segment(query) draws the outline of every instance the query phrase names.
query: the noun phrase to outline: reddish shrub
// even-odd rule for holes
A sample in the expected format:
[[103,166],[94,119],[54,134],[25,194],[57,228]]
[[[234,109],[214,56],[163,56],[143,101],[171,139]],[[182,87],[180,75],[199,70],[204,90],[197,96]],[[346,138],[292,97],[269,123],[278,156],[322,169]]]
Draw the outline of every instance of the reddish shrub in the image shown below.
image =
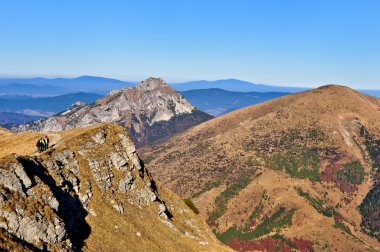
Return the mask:
[[228,242],[227,245],[236,251],[243,252],[247,251],[251,251],[255,250],[264,251],[264,247],[257,243],[253,241],[247,241],[239,239],[235,239]]
[[210,228],[214,229],[218,229],[219,227],[219,225],[217,221],[211,221],[207,220],[206,222]]
[[309,252],[314,251],[313,247],[314,243],[310,241],[296,238],[295,238],[290,241],[298,248],[296,249],[300,250],[302,252]]

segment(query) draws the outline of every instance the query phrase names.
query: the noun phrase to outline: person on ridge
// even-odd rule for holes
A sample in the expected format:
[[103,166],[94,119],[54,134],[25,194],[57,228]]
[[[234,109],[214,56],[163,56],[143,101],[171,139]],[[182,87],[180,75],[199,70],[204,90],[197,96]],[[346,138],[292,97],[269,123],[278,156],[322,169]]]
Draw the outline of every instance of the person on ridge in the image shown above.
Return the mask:
[[44,149],[44,143],[43,138],[40,138],[37,142],[36,146],[39,153],[41,153]]
[[44,135],[45,145],[46,149],[50,148],[49,147],[49,139],[47,135]]
[[36,144],[37,150],[39,152],[41,152],[41,146],[40,139],[39,139]]
[[39,142],[40,141],[41,148],[41,152],[43,152],[45,149],[45,142],[43,138],[40,138]]

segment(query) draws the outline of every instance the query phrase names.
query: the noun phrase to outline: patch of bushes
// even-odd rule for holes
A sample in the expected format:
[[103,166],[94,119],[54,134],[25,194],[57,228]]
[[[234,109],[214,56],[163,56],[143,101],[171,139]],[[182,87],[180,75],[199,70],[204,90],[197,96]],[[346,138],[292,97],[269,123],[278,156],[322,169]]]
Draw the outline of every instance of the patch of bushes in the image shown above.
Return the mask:
[[238,238],[244,240],[249,240],[263,236],[275,230],[278,230],[284,227],[288,226],[292,224],[292,220],[295,210],[295,208],[287,212],[285,208],[281,207],[279,210],[269,217],[265,217],[262,223],[257,226],[254,230],[246,232],[237,228],[238,227],[233,227],[229,228],[226,232],[220,234],[216,233],[217,238],[224,243],[226,243],[231,240]]
[[320,199],[316,197],[311,196],[308,192],[304,192],[300,187],[297,187],[296,190],[299,195],[306,199],[307,202],[311,205],[320,213],[328,217],[333,217],[335,212],[333,208],[324,206],[324,202]]
[[379,139],[375,139],[365,128],[362,124],[360,131],[360,136],[364,137],[364,144],[366,147],[368,153],[371,160],[372,165],[374,169],[375,169],[379,168],[380,164],[380,158],[378,158],[380,155],[380,141]]
[[347,225],[340,221],[337,222],[336,221],[334,227],[335,225],[335,227],[340,229],[346,233],[352,235],[351,231]]
[[260,214],[264,207],[263,203],[261,201],[260,203],[255,209],[249,217],[244,228],[244,231],[248,231],[253,220],[257,219],[258,215]]
[[339,181],[346,182],[354,184],[360,184],[364,181],[365,173],[364,169],[360,162],[359,161],[355,161],[344,165],[342,169],[337,172],[337,178]]
[[184,203],[196,214],[199,214],[200,213],[198,208],[195,205],[190,198],[185,198],[187,199],[183,199]]
[[229,174],[225,173],[215,181],[207,182],[206,186],[204,187],[199,191],[192,195],[193,198],[197,198],[198,197],[202,194],[212,189],[213,188],[219,187],[224,181],[227,177],[228,175]]
[[282,153],[278,152],[269,157],[264,158],[267,164],[267,166],[277,170],[283,170],[287,172],[290,176],[299,178],[303,179],[307,178],[315,183],[320,181],[319,169],[321,164],[318,154],[315,150],[293,146],[291,149],[286,152]]
[[361,224],[364,230],[363,231],[369,235],[376,238],[380,241],[380,229],[379,216],[378,214],[380,210],[380,184],[376,184],[368,193],[359,207],[360,212],[363,218],[362,217],[362,222]]
[[243,173],[239,178],[231,182],[228,186],[221,194],[216,197],[215,202],[215,209],[209,216],[208,221],[215,221],[221,217],[227,210],[227,205],[229,200],[237,195],[243,189],[250,183],[253,172],[252,171],[248,171],[248,172]]

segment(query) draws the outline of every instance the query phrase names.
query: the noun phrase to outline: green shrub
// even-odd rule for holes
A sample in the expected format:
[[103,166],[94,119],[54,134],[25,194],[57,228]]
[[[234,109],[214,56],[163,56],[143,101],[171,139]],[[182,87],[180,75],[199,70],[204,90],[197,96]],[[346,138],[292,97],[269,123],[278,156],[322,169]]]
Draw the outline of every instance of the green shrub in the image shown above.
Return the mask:
[[239,238],[243,240],[249,240],[261,237],[268,234],[274,230],[277,229],[277,230],[292,224],[292,220],[295,210],[286,211],[282,206],[279,210],[269,217],[264,218],[263,222],[257,226],[254,230],[246,232],[246,231],[238,229],[237,227],[233,227],[229,228],[226,232],[220,234],[216,233],[217,238],[224,243],[226,243],[233,239]]
[[190,198],[187,198],[183,200],[186,205],[191,209],[192,209],[192,210],[195,214],[199,214],[200,213],[198,208],[195,205]]
[[355,161],[344,165],[342,169],[341,170],[337,172],[337,177],[339,181],[346,182],[354,184],[361,184],[364,180],[365,174],[364,169],[360,162],[359,161]]
[[326,207],[324,206],[324,202],[320,199],[316,197],[311,196],[309,193],[305,192],[299,187],[296,188],[296,189],[299,195],[303,197],[320,213],[328,217],[333,217],[335,212],[334,213],[334,209],[330,207]]
[[226,189],[219,195],[216,197],[215,202],[215,207],[214,211],[210,214],[208,220],[210,221],[214,221],[220,218],[227,210],[227,204],[230,199],[234,197],[243,189],[248,185],[251,180],[252,171],[250,171],[243,173],[239,178],[230,183]]
[[319,170],[321,164],[318,154],[313,150],[309,149],[305,147],[300,147],[292,146],[288,151],[284,152],[278,152],[269,157],[264,157],[268,167],[278,170],[283,170],[287,172],[290,176],[299,178],[303,179],[307,178],[312,181],[316,182],[320,181]]

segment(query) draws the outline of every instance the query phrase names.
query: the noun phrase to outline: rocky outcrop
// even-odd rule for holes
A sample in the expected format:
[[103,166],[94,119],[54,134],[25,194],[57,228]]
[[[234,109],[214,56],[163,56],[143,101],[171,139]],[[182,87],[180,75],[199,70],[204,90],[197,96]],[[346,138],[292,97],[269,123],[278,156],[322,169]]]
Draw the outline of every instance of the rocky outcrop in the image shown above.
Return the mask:
[[37,131],[56,131],[92,125],[98,123],[116,123],[130,130],[131,136],[138,146],[144,145],[156,140],[166,137],[212,118],[211,116],[200,111],[194,107],[180,94],[175,91],[165,83],[162,79],[156,78],[150,78],[141,82],[134,88],[129,87],[119,90],[112,91],[109,95],[89,105],[79,102],[74,103],[68,110],[49,118],[11,128],[14,132],[19,132],[32,130]]
[[[177,214],[177,223],[173,219],[173,215],[184,206],[169,199],[169,205],[159,191],[157,185],[139,158],[134,145],[128,136],[126,131],[119,127],[108,125],[100,125],[88,128],[78,135],[75,130],[65,134],[73,137],[68,137],[55,148],[35,157],[14,154],[0,159],[0,231],[0,249],[9,249],[10,244],[18,244],[24,249],[28,250],[71,251],[80,251],[86,248],[93,251],[99,249],[104,251],[101,243],[97,249],[91,247],[91,235],[98,235],[105,236],[104,243],[110,243],[117,242],[116,234],[111,236],[112,240],[107,241],[107,235],[118,232],[119,227],[105,230],[108,222],[118,219],[118,223],[128,222],[126,226],[119,232],[136,233],[136,229],[148,225],[153,234],[162,232],[167,229],[175,235],[181,237],[190,232],[193,237],[192,241],[200,246],[205,242],[213,240],[212,235],[204,231],[194,231],[178,224],[182,217]],[[132,247],[117,247],[123,251],[137,248]],[[6,243],[8,247],[2,245],[2,239],[13,243]],[[20,248],[13,246],[11,250]],[[147,240],[147,245],[153,242]]]

